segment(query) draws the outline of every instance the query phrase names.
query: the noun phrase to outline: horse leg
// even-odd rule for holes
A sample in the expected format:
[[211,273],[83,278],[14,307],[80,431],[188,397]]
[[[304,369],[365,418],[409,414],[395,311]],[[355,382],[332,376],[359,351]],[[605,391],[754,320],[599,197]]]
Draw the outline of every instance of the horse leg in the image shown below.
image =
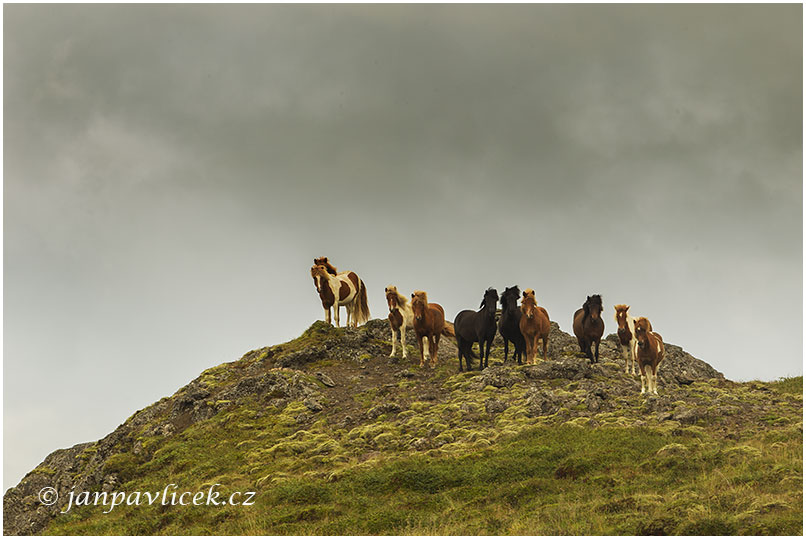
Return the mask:
[[424,350],[424,354],[425,360],[430,360],[430,343],[427,336],[423,336],[420,340],[422,341],[421,348],[421,350]]
[[657,371],[658,365],[653,363],[652,368],[652,392],[656,395],[658,394],[657,389]]
[[394,357],[396,353],[397,332],[394,327],[393,328],[390,320],[390,324],[392,336],[392,350],[389,356],[390,357]]
[[627,353],[627,346],[626,346],[622,344],[621,347],[621,355],[624,359],[624,374],[630,374],[630,357]]
[[403,356],[403,360],[407,358],[406,341],[406,327],[405,323],[399,327],[400,335],[400,339]]
[[505,364],[507,360],[508,350],[508,339],[504,338],[504,362]]
[[488,366],[488,361],[489,347],[485,353],[485,343],[484,339],[479,341],[480,365],[480,370]]
[[544,361],[547,361],[547,352],[548,342],[546,337],[545,337],[541,340],[543,340],[543,357]]
[[418,345],[420,356],[420,367],[423,367],[425,359],[424,358],[424,350],[425,346],[424,342],[425,336],[421,337],[418,336],[417,341],[418,341]]
[[642,363],[639,360],[638,365],[638,370],[640,371],[641,375],[641,395],[643,395],[646,391],[646,389],[644,389],[644,384],[646,380],[646,376],[644,373],[645,369],[646,371],[646,366]]
[[600,339],[597,339],[595,342],[595,362],[598,363],[599,361],[599,351]]
[[458,358],[459,368],[459,372],[463,372],[463,366],[462,362],[463,354],[463,347],[464,349],[462,338],[457,334],[456,338]]
[[325,312],[325,321],[329,324],[331,324],[331,315],[330,308],[326,307],[324,308]]

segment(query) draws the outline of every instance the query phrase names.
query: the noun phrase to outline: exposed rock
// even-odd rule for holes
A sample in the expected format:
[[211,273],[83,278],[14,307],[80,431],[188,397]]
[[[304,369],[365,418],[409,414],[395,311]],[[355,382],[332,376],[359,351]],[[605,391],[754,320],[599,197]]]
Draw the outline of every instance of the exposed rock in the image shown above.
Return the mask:
[[584,358],[568,358],[555,361],[543,361],[533,366],[529,366],[524,369],[524,373],[527,378],[539,380],[559,379],[578,380],[585,378],[590,378],[592,374],[591,366],[588,360]]
[[507,388],[524,379],[522,374],[514,370],[512,367],[503,365],[499,366],[491,366],[484,370],[482,374],[475,380],[475,385],[480,388],[491,386],[498,388]]
[[315,413],[323,410],[324,406],[317,400],[313,398],[308,398],[303,401],[303,403],[310,411]]
[[527,413],[530,417],[535,417],[549,415],[556,413],[561,406],[561,402],[553,392],[542,390],[532,389],[527,395],[526,403]]
[[328,376],[325,374],[321,372],[316,372],[315,374],[316,378],[322,382],[326,387],[331,387],[331,388],[336,386],[335,382]]
[[488,399],[485,404],[485,409],[488,414],[496,414],[502,412],[508,408],[508,405],[504,402],[500,400],[496,399]]
[[398,413],[401,409],[399,405],[393,402],[389,402],[376,406],[372,408],[366,412],[366,416],[370,419],[375,419],[380,416],[384,414],[391,413]]

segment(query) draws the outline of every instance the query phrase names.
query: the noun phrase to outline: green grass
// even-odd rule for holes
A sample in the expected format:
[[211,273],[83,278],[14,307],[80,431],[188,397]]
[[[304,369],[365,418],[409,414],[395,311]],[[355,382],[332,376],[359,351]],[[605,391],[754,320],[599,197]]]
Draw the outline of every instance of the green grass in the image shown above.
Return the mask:
[[783,377],[776,381],[769,384],[771,388],[781,393],[788,394],[803,395],[803,378],[801,375],[796,377]]
[[[324,534],[640,534],[654,532],[685,534],[801,534],[802,442],[796,438],[768,445],[755,441],[738,446],[702,442],[696,438],[666,434],[642,428],[611,428],[585,429],[569,426],[532,428],[487,449],[472,451],[459,456],[405,456],[349,467],[334,475],[325,473],[334,466],[319,462],[297,463],[296,469],[285,460],[262,464],[225,442],[228,421],[219,418],[213,432],[183,434],[183,442],[161,448],[144,468],[141,480],[134,479],[125,484],[125,490],[160,490],[170,481],[186,489],[203,489],[220,482],[222,492],[254,490],[258,491],[253,507],[119,507],[104,516],[99,509],[85,509],[60,516],[46,531],[53,534]],[[270,470],[283,473],[260,483],[256,477]]]

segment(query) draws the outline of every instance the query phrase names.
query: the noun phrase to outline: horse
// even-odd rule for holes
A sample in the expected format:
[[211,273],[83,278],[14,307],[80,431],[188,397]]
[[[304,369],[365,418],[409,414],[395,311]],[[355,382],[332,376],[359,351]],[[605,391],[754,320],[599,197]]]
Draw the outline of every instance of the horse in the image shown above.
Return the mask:
[[333,308],[335,326],[339,328],[339,306],[345,306],[347,313],[347,326],[355,327],[368,321],[370,317],[366,288],[362,280],[352,270],[333,275],[329,273],[325,265],[313,265],[311,269],[311,275],[325,311],[325,321],[331,324],[331,316],[330,309]]
[[[597,294],[592,296],[588,296],[582,308],[577,310],[574,314],[573,319],[573,331],[577,338],[581,351],[587,356],[591,363],[596,363],[599,359],[599,347],[602,336],[604,332],[604,322],[601,317],[601,313],[603,309],[601,296]],[[595,355],[591,350],[591,345],[595,345]]]
[[328,262],[328,257],[322,257],[314,259],[314,265],[322,265],[326,267],[328,272],[334,276],[338,274],[337,268]]
[[509,342],[511,341],[514,346],[513,359],[517,360],[520,366],[523,352],[526,346],[525,341],[520,329],[520,321],[522,313],[517,304],[520,293],[518,285],[506,288],[502,294],[500,300],[502,308],[499,323],[499,332],[504,341],[504,361],[507,361]]
[[[637,342],[637,359],[641,377],[641,395],[647,391],[657,395],[657,370],[664,357],[665,351],[664,344],[661,335],[652,331],[650,321],[644,317],[640,317],[635,322],[635,338]],[[646,391],[645,388],[645,378],[646,380]]]
[[[614,306],[615,312],[615,319],[618,325],[617,333],[622,351],[622,356],[625,361],[625,374],[630,374],[630,366],[632,367],[631,374],[635,375],[636,355],[637,341],[635,340],[634,323],[636,318],[628,314],[629,305],[620,304]],[[648,330],[652,330],[651,323]]]
[[[397,338],[399,333],[404,360],[407,358],[406,339],[406,332],[408,327],[413,327],[413,320],[414,316],[411,305],[406,297],[398,292],[396,286],[390,285],[385,288],[385,292],[389,313],[388,318],[390,327],[392,334],[392,350],[389,357],[394,357],[396,353]],[[430,359],[428,351],[425,349],[425,360]]]
[[488,288],[483,297],[479,311],[464,310],[457,314],[454,321],[454,328],[458,350],[459,364],[459,372],[463,372],[462,359],[464,357],[468,372],[472,370],[471,359],[472,346],[475,341],[479,343],[480,370],[488,366],[489,352],[497,330],[495,317],[497,304],[499,297],[497,291],[492,288]]
[[424,339],[427,339],[430,358],[431,368],[435,367],[438,355],[438,348],[440,337],[443,333],[448,333],[444,317],[444,310],[439,304],[429,303],[426,292],[417,290],[411,294],[411,305],[414,317],[413,324],[420,352],[420,367],[424,367]]
[[548,338],[551,326],[549,317],[547,312],[544,308],[537,305],[534,290],[530,289],[526,289],[523,293],[521,308],[522,315],[519,324],[520,331],[524,337],[526,350],[526,364],[536,364],[536,357],[538,340],[542,340],[544,361],[548,359],[547,356]]

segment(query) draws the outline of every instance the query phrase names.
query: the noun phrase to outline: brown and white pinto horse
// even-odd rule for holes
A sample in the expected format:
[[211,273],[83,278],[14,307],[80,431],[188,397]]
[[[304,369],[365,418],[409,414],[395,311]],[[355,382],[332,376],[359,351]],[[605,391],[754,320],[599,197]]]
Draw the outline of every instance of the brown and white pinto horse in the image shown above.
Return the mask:
[[[394,357],[396,353],[397,337],[399,332],[403,358],[407,358],[406,339],[406,332],[408,327],[413,327],[414,316],[411,305],[406,297],[397,291],[396,286],[390,285],[385,288],[385,292],[389,313],[388,318],[390,327],[392,334],[392,350],[389,357]],[[425,360],[430,359],[428,350],[424,350]]]
[[[634,325],[636,318],[627,313],[631,306],[623,304],[614,305],[615,313],[615,319],[618,325],[617,333],[622,351],[622,355],[625,361],[625,374],[630,374],[630,366],[631,368],[631,374],[636,375],[636,356],[637,342],[635,339]],[[651,323],[648,330],[652,330]]]
[[438,304],[428,302],[427,293],[423,291],[413,291],[411,305],[413,313],[413,325],[420,352],[420,367],[424,366],[424,338],[427,338],[430,358],[430,363],[432,368],[436,366],[440,336],[444,333],[448,334],[453,332],[447,331],[444,315],[444,309]]
[[530,289],[526,289],[523,293],[521,308],[522,315],[519,324],[521,332],[525,340],[526,348],[526,364],[536,364],[536,358],[538,341],[542,339],[543,349],[543,359],[547,361],[547,354],[548,338],[551,326],[548,314],[544,308],[537,305],[534,290]]
[[339,306],[345,306],[347,313],[347,326],[355,327],[368,321],[370,316],[367,298],[366,288],[362,280],[352,271],[343,272],[336,275],[331,274],[325,265],[313,265],[311,269],[311,274],[325,311],[325,321],[331,324],[331,315],[330,310],[332,306],[335,322],[335,326],[339,328]]
[[657,395],[657,374],[658,368],[664,357],[665,350],[662,337],[658,334],[650,330],[651,325],[648,319],[644,317],[641,317],[636,320],[634,325],[635,331],[635,338],[637,342],[637,359],[641,377],[641,393],[649,392]]

